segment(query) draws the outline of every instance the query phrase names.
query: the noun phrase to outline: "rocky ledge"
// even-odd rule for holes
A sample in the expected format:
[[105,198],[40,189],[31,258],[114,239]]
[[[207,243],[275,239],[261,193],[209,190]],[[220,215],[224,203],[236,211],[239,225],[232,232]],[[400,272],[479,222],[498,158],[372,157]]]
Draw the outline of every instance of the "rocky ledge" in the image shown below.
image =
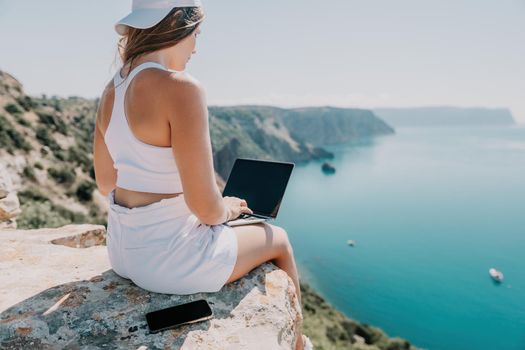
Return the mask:
[[[251,349],[293,349],[295,335],[302,323],[302,315],[295,292],[294,284],[287,274],[270,263],[265,263],[238,280],[225,286],[218,293],[200,293],[188,295],[173,295],[150,293],[134,285],[131,281],[119,277],[110,269],[105,246],[105,226],[93,225],[69,225],[56,229],[22,230],[0,230],[0,340],[0,349],[95,349],[100,348],[125,349]],[[153,334],[149,333],[145,318],[147,312],[199,299],[207,299],[215,315],[212,319]]]

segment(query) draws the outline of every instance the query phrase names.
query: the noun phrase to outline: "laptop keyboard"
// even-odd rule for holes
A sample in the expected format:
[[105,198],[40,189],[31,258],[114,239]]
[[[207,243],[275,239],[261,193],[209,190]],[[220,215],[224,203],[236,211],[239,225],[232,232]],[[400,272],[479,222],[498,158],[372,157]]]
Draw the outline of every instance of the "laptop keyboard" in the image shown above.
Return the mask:
[[[264,219],[263,218],[255,216],[251,216],[251,215],[244,213],[240,214],[241,215],[234,220],[238,220],[242,219],[243,221],[258,220]],[[269,219],[265,219],[263,220],[267,220]]]
[[236,218],[226,223],[227,225],[234,226],[246,224],[249,224],[263,222],[267,222],[272,219],[270,218],[262,218],[254,216],[250,216],[249,214],[243,213]]

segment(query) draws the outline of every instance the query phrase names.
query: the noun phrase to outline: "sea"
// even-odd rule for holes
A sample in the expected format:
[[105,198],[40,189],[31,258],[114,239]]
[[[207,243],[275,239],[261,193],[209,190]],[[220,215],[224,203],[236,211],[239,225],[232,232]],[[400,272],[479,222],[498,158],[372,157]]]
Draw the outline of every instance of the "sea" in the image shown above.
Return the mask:
[[[324,147],[336,155],[330,162],[337,168],[334,174],[323,173],[321,160],[295,166],[275,223],[287,230],[293,246],[301,281],[309,283],[332,305],[349,317],[382,328],[390,337],[399,336],[424,349],[441,350],[495,349],[510,350],[525,350],[525,128],[518,126],[456,126],[423,128],[409,127],[397,128],[395,134]],[[497,283],[490,278],[488,271],[494,267],[504,273],[504,283]],[[355,247],[347,244],[348,239],[355,241]]]

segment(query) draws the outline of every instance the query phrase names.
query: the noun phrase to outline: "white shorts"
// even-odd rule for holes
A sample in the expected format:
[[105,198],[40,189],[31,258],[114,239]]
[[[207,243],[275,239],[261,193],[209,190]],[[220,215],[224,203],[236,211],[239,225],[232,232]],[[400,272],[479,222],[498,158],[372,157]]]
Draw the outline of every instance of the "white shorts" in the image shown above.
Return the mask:
[[233,271],[237,258],[237,240],[234,230],[226,224],[208,225],[201,223],[186,205],[183,194],[176,197],[168,198],[141,207],[129,208],[114,203],[114,190],[107,195],[109,203],[107,234],[107,246],[110,263],[114,271],[122,277],[130,279],[138,286],[152,292],[172,294],[191,294],[201,292],[217,292],[224,286]]

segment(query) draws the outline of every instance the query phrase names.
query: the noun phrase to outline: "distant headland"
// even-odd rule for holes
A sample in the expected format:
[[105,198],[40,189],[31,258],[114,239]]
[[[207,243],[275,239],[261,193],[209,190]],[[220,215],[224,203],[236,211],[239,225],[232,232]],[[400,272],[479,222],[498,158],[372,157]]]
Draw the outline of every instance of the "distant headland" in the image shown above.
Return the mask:
[[394,108],[377,108],[373,110],[375,114],[394,127],[411,126],[423,126],[427,127],[434,126],[482,126],[513,125],[517,123],[510,110],[506,108],[461,107],[443,106],[437,106],[435,107]]

